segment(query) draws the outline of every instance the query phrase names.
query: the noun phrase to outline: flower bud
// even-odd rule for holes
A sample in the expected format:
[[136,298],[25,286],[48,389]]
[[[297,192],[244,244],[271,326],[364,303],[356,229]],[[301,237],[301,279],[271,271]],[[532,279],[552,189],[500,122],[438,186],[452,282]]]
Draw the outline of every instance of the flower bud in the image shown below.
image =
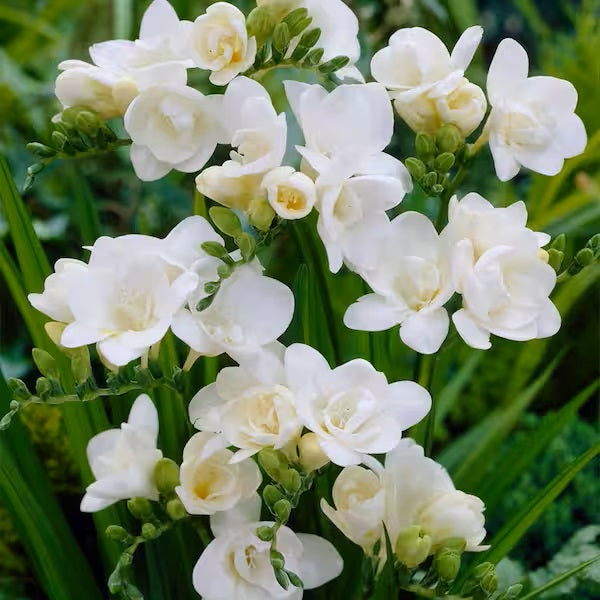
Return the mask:
[[275,212],[266,199],[260,198],[252,202],[248,210],[249,223],[260,231],[268,231],[275,216]]
[[271,485],[266,485],[263,491],[263,499],[268,507],[272,509],[277,502],[283,498],[282,494],[279,491],[275,486]]
[[108,579],[107,586],[111,594],[117,594],[122,589],[123,585],[121,573],[119,568],[116,568],[111,574]]
[[281,477],[280,482],[288,494],[295,494],[300,490],[302,483],[300,475],[295,469],[289,469],[282,473]]
[[460,131],[455,125],[448,124],[441,127],[436,134],[436,140],[438,148],[442,152],[454,153],[464,142],[464,138]]
[[20,403],[18,401],[14,400],[12,400],[9,404],[9,409],[12,411],[18,411],[20,407]]
[[227,251],[223,245],[217,242],[205,242],[201,245],[201,249],[210,256],[218,258],[222,258],[222,257],[227,255]]
[[326,74],[335,72],[339,70],[348,65],[350,61],[349,57],[345,56],[338,56],[324,63],[319,66],[319,71]]
[[431,186],[431,193],[438,196],[442,194],[444,191],[444,186],[438,183],[437,183]]
[[139,520],[143,520],[151,516],[152,512],[152,505],[147,499],[138,497],[137,498],[133,498],[127,501],[127,507],[131,515],[135,518]]
[[169,497],[174,495],[176,487],[180,484],[179,467],[175,462],[167,458],[162,458],[157,463],[154,470],[154,477],[156,486],[159,492],[162,496]]
[[419,182],[425,175],[427,171],[425,164],[417,158],[413,157],[410,157],[405,160],[405,165],[410,174]]
[[498,582],[497,577],[494,570],[493,572],[488,572],[480,581],[480,586],[483,591],[490,596],[495,593],[498,587]]
[[56,361],[49,353],[42,349],[38,348],[33,348],[32,353],[32,358],[38,369],[45,377],[57,379],[59,378],[59,374]]
[[551,245],[550,243],[550,248],[553,249],[557,250],[561,252],[564,252],[566,247],[566,234],[562,233],[552,240]]
[[236,238],[236,243],[241,251],[242,257],[246,263],[250,262],[254,259],[256,252],[256,241],[250,234],[246,233],[242,233],[239,237]]
[[160,534],[156,526],[151,523],[144,523],[141,530],[141,534],[144,539],[149,540],[156,539]]
[[50,395],[52,387],[50,382],[46,377],[41,377],[36,380],[36,392],[39,397],[43,400]]
[[424,532],[419,525],[414,525],[400,532],[396,541],[395,552],[399,561],[409,568],[415,568],[427,558],[431,549],[432,542],[431,537]]
[[233,269],[230,265],[224,263],[220,265],[219,265],[217,269],[217,273],[221,279],[227,279],[232,275],[233,271]]
[[246,25],[249,37],[255,37],[257,42],[257,46],[262,46],[271,35],[275,26],[275,23],[270,10],[267,6],[261,6],[253,9],[248,15],[246,19]]
[[295,573],[291,571],[287,570],[286,569],[286,573],[288,577],[290,582],[294,587],[299,588],[304,588],[304,584],[301,578]]
[[292,38],[298,35],[312,22],[312,18],[310,17],[306,8],[297,8],[286,15],[282,22],[288,26],[289,32]]
[[317,43],[321,36],[321,29],[316,28],[305,32],[301,37],[296,48],[291,55],[292,60],[298,61],[305,57],[305,56],[313,46]]
[[423,187],[427,190],[433,188],[433,186],[437,184],[437,174],[433,171],[431,171],[426,174],[423,179],[422,182]]
[[272,527],[264,526],[259,526],[256,531],[256,536],[262,541],[266,541],[268,542],[273,540],[275,535]]
[[131,552],[125,551],[120,557],[118,561],[118,566],[121,568],[126,567],[131,565],[133,561],[133,556]]
[[52,157],[56,155],[56,149],[50,147],[40,143],[36,142],[26,144],[26,149],[30,152],[44,158]]
[[429,133],[421,132],[416,134],[415,142],[417,154],[420,158],[427,159],[434,155],[436,151],[436,146],[434,138]]
[[168,516],[174,521],[178,521],[188,516],[188,514],[182,502],[177,498],[173,498],[167,502],[166,508]]
[[285,499],[281,499],[275,503],[273,507],[273,511],[278,521],[282,523],[286,523],[290,516],[292,507],[289,501]]
[[275,28],[273,32],[272,41],[273,52],[276,59],[281,59],[286,53],[288,49],[291,38],[290,30],[287,24],[281,21]]
[[593,253],[596,260],[600,257],[600,234],[595,234],[586,244],[586,248],[591,249]]
[[218,292],[220,288],[220,282],[216,281],[218,282],[209,282],[204,285],[204,292],[209,295],[212,295]]
[[288,576],[286,572],[282,568],[278,568],[273,565],[275,570],[274,571],[275,576],[277,581],[281,587],[286,591],[289,587],[290,581]]
[[106,528],[105,534],[108,538],[117,541],[123,541],[127,539],[130,535],[123,527],[116,525],[111,525]]
[[236,237],[242,233],[242,226],[239,218],[231,209],[224,207],[212,207],[209,211],[210,217],[218,229],[230,237]]
[[446,582],[452,582],[458,574],[461,564],[461,553],[451,548],[443,548],[436,554],[435,563],[438,574],[441,579]]
[[300,464],[306,473],[310,473],[313,471],[320,469],[331,462],[328,457],[321,448],[316,434],[311,432],[303,435],[298,444],[299,458]]
[[494,572],[495,568],[493,564],[489,562],[483,562],[475,567],[473,571],[473,577],[476,579],[481,579],[489,573]]
[[271,563],[274,569],[283,569],[285,565],[285,559],[283,555],[278,551],[273,548],[270,552],[270,557]]
[[15,398],[17,398],[20,400],[28,400],[32,395],[26,385],[22,380],[15,378],[10,378],[6,381],[13,394]]
[[505,592],[498,597],[498,600],[514,600],[518,598],[522,592],[523,586],[522,584],[514,584],[507,588]]
[[594,260],[594,255],[593,251],[589,248],[582,248],[576,255],[576,259],[581,265],[585,267],[591,265]]
[[435,169],[441,173],[448,173],[455,163],[455,157],[453,153],[448,152],[444,152],[437,156],[434,162]]
[[13,414],[9,412],[9,413],[5,414],[0,421],[0,431],[4,431],[8,429],[9,428],[12,421]]
[[315,66],[319,64],[323,58],[324,52],[324,48],[315,48],[309,52],[305,59],[305,63],[311,66]]
[[288,469],[288,462],[283,452],[268,447],[262,449],[258,454],[258,461],[263,470],[267,473],[272,480],[279,481],[283,474]]
[[559,272],[563,262],[564,258],[564,252],[561,251],[554,248],[550,248],[547,252],[548,256],[548,264],[557,272]]

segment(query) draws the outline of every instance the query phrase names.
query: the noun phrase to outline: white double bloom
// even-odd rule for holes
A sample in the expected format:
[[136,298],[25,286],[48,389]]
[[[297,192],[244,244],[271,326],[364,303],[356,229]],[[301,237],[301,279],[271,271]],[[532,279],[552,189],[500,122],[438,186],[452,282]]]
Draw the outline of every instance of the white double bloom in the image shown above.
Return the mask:
[[434,132],[445,124],[453,124],[458,127],[465,137],[475,130],[485,116],[487,104],[483,91],[464,77],[464,73],[471,61],[483,34],[482,27],[474,26],[467,29],[461,36],[451,54],[441,40],[434,33],[419,27],[400,29],[389,39],[389,45],[375,54],[370,65],[374,79],[388,88],[398,113],[414,131]]
[[127,423],[123,423],[120,429],[107,430],[93,437],[88,443],[87,454],[90,467],[96,481],[88,486],[81,503],[81,511],[86,512],[96,512],[113,504],[120,500],[141,497],[158,501],[159,495],[154,480],[154,471],[156,464],[162,457],[162,452],[157,448],[158,424],[158,415],[152,400],[145,394],[139,396],[133,405]]
[[[387,454],[384,467],[373,462],[375,471],[357,466],[345,468],[338,477],[333,488],[334,509],[325,500],[321,501],[322,510],[346,536],[369,552],[377,541],[382,540],[384,524],[393,548],[399,550],[398,559],[413,568],[439,549],[447,539],[454,537],[465,539],[467,551],[481,551],[488,547],[480,545],[486,534],[483,514],[484,506],[480,499],[457,490],[443,467],[431,459],[424,456],[423,449],[410,439],[405,439],[393,450]],[[399,537],[415,527],[421,529],[420,536],[425,545],[425,551],[419,550],[420,558],[415,561],[414,548],[397,544]]]
[[[250,502],[241,507],[211,517],[211,528],[215,538],[204,550],[193,571],[193,583],[196,590],[205,600],[221,600],[237,598],[252,598],[264,600],[301,600],[304,590],[290,585],[286,591],[276,580],[271,562],[271,542],[264,542],[256,536],[256,529],[262,526],[273,527],[273,522],[260,522],[260,500],[254,503]],[[301,578],[305,589],[317,588],[341,574],[343,566],[342,558],[331,543],[316,535],[295,533],[285,525],[278,529],[275,540],[276,549],[284,556],[286,569],[295,573]]]
[[317,198],[316,207],[319,212],[318,231],[327,251],[330,270],[337,273],[344,262],[353,266],[370,263],[369,243],[360,243],[372,238],[387,219],[385,211],[398,205],[406,193],[412,189],[412,179],[400,161],[383,152],[393,136],[393,111],[386,90],[377,83],[338,86],[331,94],[320,86],[287,81],[285,85],[288,99],[304,135],[306,145],[297,148],[304,160],[303,170],[315,179]]
[[487,90],[492,110],[486,126],[490,147],[499,179],[505,181],[512,179],[519,171],[522,166],[545,175],[556,175],[563,167],[564,159],[575,156],[583,152],[588,141],[583,123],[574,112],[578,98],[577,92],[570,82],[557,78],[544,76],[528,77],[529,63],[527,54],[523,47],[514,40],[506,39],[500,43],[490,66],[487,81]]

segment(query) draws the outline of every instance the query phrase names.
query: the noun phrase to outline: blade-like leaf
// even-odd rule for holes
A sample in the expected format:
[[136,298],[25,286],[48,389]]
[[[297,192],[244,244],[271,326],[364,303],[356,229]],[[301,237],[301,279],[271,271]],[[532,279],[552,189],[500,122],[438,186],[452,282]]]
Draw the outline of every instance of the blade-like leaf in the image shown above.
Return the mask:
[[589,560],[585,561],[573,568],[557,576],[542,586],[522,597],[520,600],[532,600],[540,596],[547,591],[567,580],[596,562],[600,559],[600,554]]
[[486,478],[477,494],[484,500],[488,511],[493,511],[505,492],[533,463],[535,459],[552,441],[585,403],[598,389],[600,382],[597,381],[584,389],[555,414],[545,417],[538,428],[510,450],[498,465],[494,467],[495,476]]
[[77,171],[75,165],[67,164],[67,180],[69,189],[72,199],[72,208],[73,220],[76,225],[79,232],[79,238],[82,245],[92,245],[101,233],[98,213],[91,190],[87,182]]

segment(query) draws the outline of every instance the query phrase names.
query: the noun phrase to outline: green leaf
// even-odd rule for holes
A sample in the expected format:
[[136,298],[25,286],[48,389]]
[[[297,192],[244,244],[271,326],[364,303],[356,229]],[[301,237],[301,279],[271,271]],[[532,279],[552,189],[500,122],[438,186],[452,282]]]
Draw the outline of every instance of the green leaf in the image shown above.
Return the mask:
[[494,467],[495,476],[485,479],[478,494],[484,501],[488,512],[492,512],[510,486],[532,465],[535,459],[552,441],[562,430],[584,404],[593,396],[600,386],[600,382],[596,381],[578,394],[573,398],[555,414],[547,416],[538,428],[510,450],[501,462]]
[[76,170],[76,166],[72,164],[66,164],[67,182],[72,200],[73,220],[78,229],[81,245],[92,245],[101,234],[99,218],[93,195],[85,178],[79,175]]
[[386,562],[377,579],[373,593],[368,600],[385,600],[397,597],[397,593],[394,566],[394,553],[387,529],[384,525],[384,530],[386,549]]
[[499,447],[515,426],[521,416],[530,405],[544,387],[563,357],[564,351],[557,356],[537,379],[517,396],[510,404],[494,411],[482,422],[486,424],[483,435],[464,457],[460,465],[452,476],[457,489],[470,492],[476,491],[479,485],[484,478],[497,453]]
[[600,453],[600,442],[582,454],[553,479],[548,485],[537,494],[512,517],[493,538],[491,542],[491,549],[484,553],[479,554],[471,569],[482,562],[488,561],[496,564],[507,555],[548,507],[559,495],[582,468]]
[[600,554],[589,560],[585,561],[573,568],[557,576],[542,586],[522,597],[520,600],[532,600],[540,596],[547,591],[567,580],[589,566],[600,560]]

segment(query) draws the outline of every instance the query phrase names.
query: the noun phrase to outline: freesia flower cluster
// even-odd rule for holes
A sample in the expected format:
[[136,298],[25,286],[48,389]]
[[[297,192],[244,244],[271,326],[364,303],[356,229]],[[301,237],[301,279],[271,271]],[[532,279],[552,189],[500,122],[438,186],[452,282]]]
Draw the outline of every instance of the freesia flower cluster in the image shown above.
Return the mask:
[[[433,400],[428,390],[412,381],[392,381],[361,357],[335,366],[308,344],[279,342],[294,317],[295,297],[286,285],[264,273],[259,257],[264,240],[299,218],[315,224],[333,274],[344,267],[361,277],[372,290],[346,309],[343,321],[350,330],[380,331],[398,327],[402,342],[420,354],[438,353],[452,324],[462,339],[473,348],[489,349],[491,335],[521,341],[555,335],[561,318],[550,297],[558,278],[545,249],[551,237],[528,228],[524,202],[498,208],[477,193],[458,194],[459,174],[488,141],[499,179],[510,180],[524,167],[548,175],[558,173],[565,159],[583,151],[587,136],[574,110],[578,96],[570,83],[550,77],[529,77],[527,54],[514,39],[501,42],[488,72],[487,94],[464,76],[484,32],[479,26],[466,30],[450,53],[437,35],[418,27],[398,30],[371,61],[371,83],[355,67],[360,55],[357,18],[341,0],[260,0],[248,17],[232,4],[217,1],[193,21],[181,21],[167,0],[154,0],[144,15],[138,40],[111,40],[90,47],[91,63],[71,60],[60,63],[55,94],[65,109],[81,106],[105,119],[120,118],[130,139],[130,158],[136,174],[143,181],[159,180],[173,170],[196,174],[197,192],[223,207],[210,212],[224,239],[203,216],[188,216],[163,239],[137,234],[99,238],[88,250],[88,260],[59,259],[42,292],[29,295],[30,303],[54,322],[54,339],[65,352],[93,344],[102,363],[118,376],[132,363],[148,370],[169,330],[188,351],[184,377],[201,357],[228,356],[230,360],[211,384],[189,391],[189,421],[196,430],[174,466],[157,447],[159,415],[147,394],[137,397],[127,422],[90,440],[87,456],[96,481],[89,485],[80,509],[93,513],[121,500],[144,499],[162,506],[173,521],[207,519],[212,535],[193,571],[194,587],[203,598],[301,598],[303,588],[318,587],[342,573],[343,558],[331,542],[313,534],[292,532],[293,510],[320,475],[338,467],[332,490],[318,502],[322,513],[380,569],[391,547],[396,561],[411,571],[459,540],[461,551],[481,552],[485,535],[482,500],[457,490],[447,472],[404,432],[428,417]],[[304,140],[290,152],[288,137],[292,116],[276,109],[262,81],[265,74],[282,66],[304,69],[320,77],[320,84],[285,80],[285,95]],[[416,156],[402,162],[389,151],[397,114],[416,134]],[[437,220],[399,206],[416,183],[441,204]],[[205,71],[216,92],[208,96],[187,83],[189,70]],[[224,164],[211,163],[218,144],[231,148]],[[477,130],[480,135],[472,145],[466,139]]]

